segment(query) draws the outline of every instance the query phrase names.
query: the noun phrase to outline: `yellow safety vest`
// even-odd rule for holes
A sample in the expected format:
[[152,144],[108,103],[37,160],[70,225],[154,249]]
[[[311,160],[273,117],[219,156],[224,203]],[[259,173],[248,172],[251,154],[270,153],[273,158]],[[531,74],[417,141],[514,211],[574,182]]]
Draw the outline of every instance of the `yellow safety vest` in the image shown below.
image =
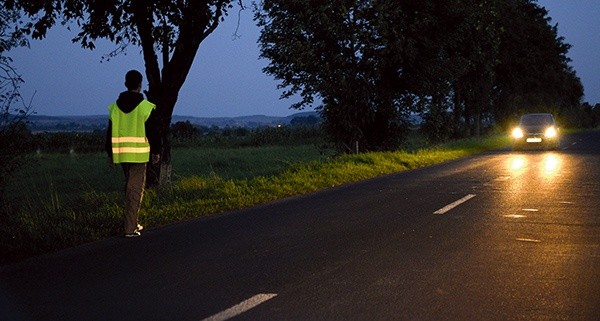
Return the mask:
[[149,118],[151,111],[157,106],[144,99],[135,109],[128,113],[121,111],[115,102],[108,107],[109,111],[109,116],[112,123],[112,135],[111,139],[112,145],[113,162],[116,164],[123,163],[145,163],[149,161],[150,155],[150,146],[146,136],[145,127],[145,121]]

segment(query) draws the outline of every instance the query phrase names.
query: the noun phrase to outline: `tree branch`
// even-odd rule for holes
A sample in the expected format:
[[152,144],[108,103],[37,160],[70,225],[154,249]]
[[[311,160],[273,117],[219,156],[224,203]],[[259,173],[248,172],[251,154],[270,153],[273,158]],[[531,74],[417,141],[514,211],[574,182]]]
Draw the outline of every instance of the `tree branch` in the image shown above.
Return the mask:
[[[155,40],[152,35],[153,25],[153,18],[152,3],[144,0],[133,0],[133,15],[139,36],[145,63],[146,73],[150,89],[150,93],[153,93],[156,89],[160,87],[161,79],[160,69],[157,55],[155,51]],[[148,97],[152,99],[153,97]]]

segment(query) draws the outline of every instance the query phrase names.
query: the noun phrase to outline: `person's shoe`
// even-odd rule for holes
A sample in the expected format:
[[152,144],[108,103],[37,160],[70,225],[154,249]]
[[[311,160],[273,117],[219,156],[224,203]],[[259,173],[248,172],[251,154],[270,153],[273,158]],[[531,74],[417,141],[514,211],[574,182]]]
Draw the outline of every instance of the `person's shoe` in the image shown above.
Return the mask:
[[137,228],[136,231],[140,231],[143,230],[144,227],[140,224],[137,224]]
[[140,236],[141,234],[140,232],[136,230],[136,231],[129,233],[125,233],[124,236],[126,238],[132,238]]

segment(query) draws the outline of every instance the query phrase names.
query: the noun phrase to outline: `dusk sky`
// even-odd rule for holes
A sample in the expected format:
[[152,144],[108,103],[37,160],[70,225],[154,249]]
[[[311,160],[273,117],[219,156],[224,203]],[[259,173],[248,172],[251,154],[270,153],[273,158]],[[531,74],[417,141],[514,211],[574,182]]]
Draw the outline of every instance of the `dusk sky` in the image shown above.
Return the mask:
[[[130,47],[126,54],[101,63],[101,57],[112,50],[115,45],[105,41],[96,42],[97,49],[93,51],[85,50],[70,41],[76,33],[60,26],[53,28],[44,40],[31,42],[30,48],[19,48],[10,52],[14,65],[25,81],[20,90],[25,100],[32,100],[33,110],[39,115],[98,115],[107,114],[107,107],[124,89],[124,73],[130,69],[137,69],[144,73],[143,60],[138,48]],[[253,12],[248,8],[241,13],[240,38],[233,40],[237,22],[237,10],[232,11],[225,21],[201,45],[190,73],[180,93],[174,114],[186,116],[209,117],[227,117],[252,115],[285,116],[298,112],[288,107],[297,100],[280,100],[281,90],[277,89],[277,81],[261,71],[269,62],[258,58],[259,52],[257,41],[259,30],[252,20]],[[572,47],[569,53],[572,65],[583,83],[585,91],[584,100],[592,104],[600,103],[600,22],[598,18],[600,11],[600,0],[538,0],[539,4],[547,8],[554,24],[558,23],[559,33]]]

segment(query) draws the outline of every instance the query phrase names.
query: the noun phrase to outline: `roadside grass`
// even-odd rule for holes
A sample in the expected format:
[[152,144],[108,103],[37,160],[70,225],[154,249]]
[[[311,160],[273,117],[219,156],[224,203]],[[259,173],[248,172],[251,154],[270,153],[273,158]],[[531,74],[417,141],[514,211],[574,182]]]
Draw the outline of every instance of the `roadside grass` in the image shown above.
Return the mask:
[[[174,181],[171,186],[146,191],[139,220],[149,229],[178,222],[241,208],[387,174],[428,166],[480,152],[507,146],[509,142],[505,135],[483,138],[476,138],[454,142],[430,148],[407,151],[366,153],[333,157],[310,145],[224,149],[210,148],[204,149],[182,148],[173,150]],[[119,235],[122,227],[123,178],[120,169],[109,170],[104,154],[55,154],[36,156],[35,162],[19,173],[10,188],[9,201],[4,202],[0,219],[0,265],[45,253]]]
[[278,173],[295,164],[327,157],[327,153],[312,145],[301,145],[299,146],[275,146],[232,148],[225,149],[217,148],[179,148],[174,150],[173,161],[173,177],[175,181],[181,178],[196,176],[208,177],[214,174],[224,179],[243,179],[258,176],[270,176]]

